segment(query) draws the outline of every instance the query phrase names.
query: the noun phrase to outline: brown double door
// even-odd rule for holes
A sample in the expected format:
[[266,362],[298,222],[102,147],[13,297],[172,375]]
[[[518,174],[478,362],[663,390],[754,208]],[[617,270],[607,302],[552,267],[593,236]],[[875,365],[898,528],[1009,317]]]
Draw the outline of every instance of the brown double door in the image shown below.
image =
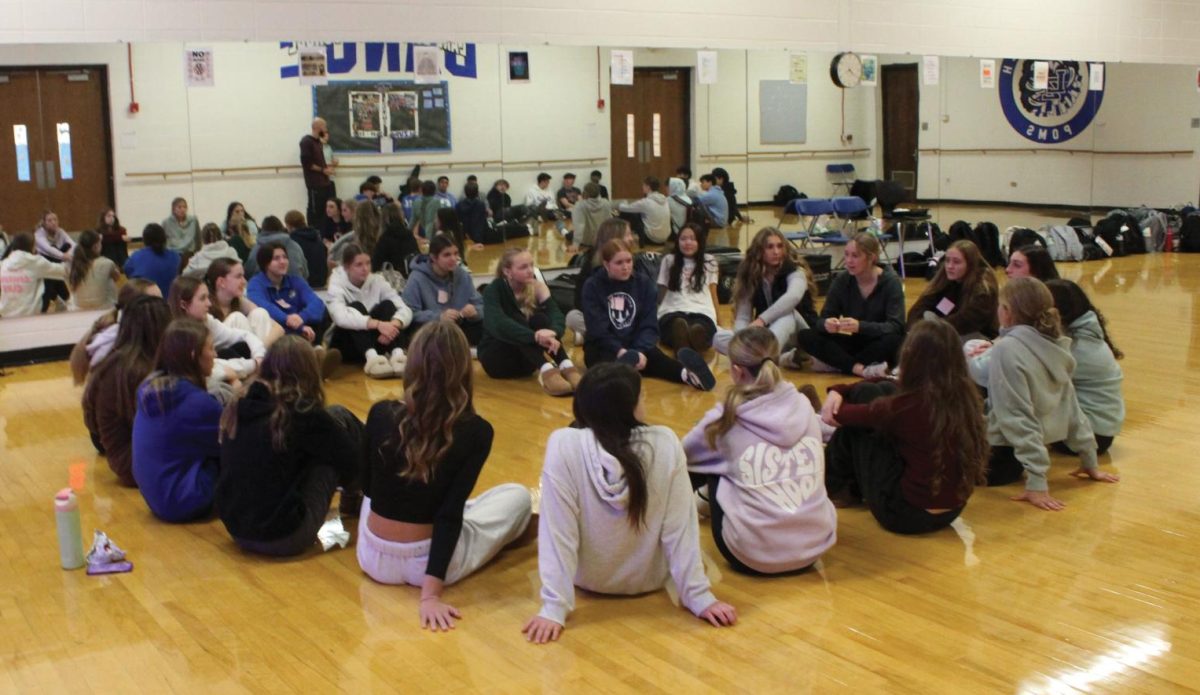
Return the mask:
[[0,223],[8,232],[27,231],[35,228],[43,211],[49,209],[57,213],[61,226],[70,231],[95,228],[101,209],[112,204],[113,194],[106,77],[105,67],[23,67],[0,69]]
[[612,196],[616,198],[638,198],[642,196],[642,180],[652,174],[662,180],[665,195],[667,180],[679,165],[690,163],[690,102],[691,70],[687,68],[635,68],[633,85],[612,85],[610,93],[611,105],[611,180]]
[[915,200],[918,159],[919,96],[917,68],[915,64],[881,66],[881,81],[883,110],[883,143],[884,175],[887,180],[894,181],[904,186],[910,200]]

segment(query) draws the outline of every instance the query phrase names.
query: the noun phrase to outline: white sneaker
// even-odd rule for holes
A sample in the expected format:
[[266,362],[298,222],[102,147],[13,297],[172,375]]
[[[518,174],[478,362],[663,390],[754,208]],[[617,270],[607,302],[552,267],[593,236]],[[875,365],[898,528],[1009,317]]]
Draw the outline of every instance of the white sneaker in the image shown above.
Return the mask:
[[405,351],[398,347],[393,349],[390,355],[389,362],[395,376],[402,377],[407,363],[407,357]]
[[887,363],[883,362],[877,362],[869,365],[863,368],[862,378],[866,379],[891,378]]

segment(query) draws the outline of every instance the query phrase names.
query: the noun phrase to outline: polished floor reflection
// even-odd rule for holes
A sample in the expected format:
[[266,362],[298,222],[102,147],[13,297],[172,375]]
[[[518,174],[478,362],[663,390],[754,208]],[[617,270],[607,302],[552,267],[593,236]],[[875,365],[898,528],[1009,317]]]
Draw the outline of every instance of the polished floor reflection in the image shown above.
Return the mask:
[[[42,692],[289,691],[445,691],[1046,692],[1177,692],[1194,688],[1200,673],[1200,566],[1196,434],[1200,429],[1200,255],[1148,255],[1059,266],[1064,276],[1081,282],[1108,316],[1114,340],[1123,350],[1128,421],[1103,465],[1123,474],[1119,485],[1102,485],[1069,478],[1072,462],[1055,455],[1050,483],[1067,510],[1049,514],[1008,500],[1011,489],[980,489],[952,529],[916,539],[887,534],[861,509],[839,511],[839,543],[824,557],[819,571],[795,578],[764,580],[736,576],[721,562],[703,523],[702,546],[717,595],[738,607],[740,622],[733,630],[714,630],[674,605],[668,592],[622,599],[582,595],[560,643],[535,649],[521,641],[520,626],[537,608],[536,546],[516,548],[445,594],[465,617],[453,634],[427,634],[417,627],[417,589],[377,586],[359,572],[352,548],[282,562],[239,553],[217,521],[172,527],[153,520],[137,492],[117,487],[104,461],[91,450],[64,362],[10,370],[0,384],[0,691]],[[492,382],[477,369],[477,408],[496,425],[496,445],[479,485],[513,481],[536,486],[547,434],[568,422],[571,402],[544,397],[535,382]],[[131,574],[95,578],[58,569],[52,495],[71,480],[80,488],[85,533],[102,528],[127,550],[136,567]],[[660,382],[648,382],[648,417],[683,434],[718,397]],[[401,383],[370,381],[346,366],[329,386],[330,399],[364,416],[371,402],[400,394]],[[791,372],[794,382],[835,383],[830,376]],[[770,221],[770,211],[755,211],[756,226]],[[547,254],[558,253],[555,239],[542,238]],[[910,302],[924,282],[909,280]],[[721,364],[718,391],[729,382]],[[732,231],[743,242],[750,229]]]

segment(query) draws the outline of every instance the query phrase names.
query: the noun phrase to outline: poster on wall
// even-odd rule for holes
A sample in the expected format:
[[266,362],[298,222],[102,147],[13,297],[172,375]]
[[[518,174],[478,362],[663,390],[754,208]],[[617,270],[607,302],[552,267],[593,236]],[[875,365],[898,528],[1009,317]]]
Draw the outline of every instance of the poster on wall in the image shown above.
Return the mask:
[[633,85],[634,69],[633,52],[630,50],[612,50],[610,59],[611,63],[611,84],[616,85]]
[[529,61],[528,52],[509,52],[508,56],[509,72],[509,82],[530,81]]
[[213,50],[209,48],[192,48],[184,50],[185,84],[189,87],[213,87],[215,83]]
[[994,59],[980,59],[980,87],[984,89],[990,89],[995,87],[995,73],[996,63]]
[[803,85],[807,83],[807,54],[793,54],[790,56],[789,71],[789,80],[790,84]]
[[441,77],[441,67],[440,62],[441,50],[435,46],[413,46],[413,53],[415,82],[419,84],[433,84],[439,82]]
[[922,81],[924,86],[935,86],[939,84],[940,72],[940,60],[938,56],[923,56],[922,69]]
[[1104,87],[1104,63],[1089,63],[1089,91],[1103,91]]
[[299,77],[300,85],[323,85],[328,83],[327,57],[325,51],[305,50],[298,53]]
[[430,85],[407,81],[333,81],[328,84],[313,87],[313,115],[326,119],[330,135],[329,142],[335,153],[356,154],[372,154],[421,151],[449,151],[451,147],[451,130],[449,92],[446,81]]
[[698,82],[701,84],[716,84],[718,81],[718,59],[716,51],[706,50],[701,50],[697,52],[697,68]]
[[1104,64],[1073,61],[1047,61],[1046,71],[1049,77],[1046,88],[1037,88],[1037,63],[1041,61],[1006,59],[1000,62],[997,89],[1000,105],[1011,127],[1024,138],[1033,142],[1045,144],[1066,142],[1084,133],[1093,121],[1103,102],[1104,90],[1089,90],[1091,69]]
[[1050,66],[1048,61],[1033,61],[1033,89],[1038,90],[1045,90],[1049,88],[1049,78]]
[[866,55],[861,56],[862,72],[861,84],[862,86],[873,87],[878,85],[878,57],[875,55]]

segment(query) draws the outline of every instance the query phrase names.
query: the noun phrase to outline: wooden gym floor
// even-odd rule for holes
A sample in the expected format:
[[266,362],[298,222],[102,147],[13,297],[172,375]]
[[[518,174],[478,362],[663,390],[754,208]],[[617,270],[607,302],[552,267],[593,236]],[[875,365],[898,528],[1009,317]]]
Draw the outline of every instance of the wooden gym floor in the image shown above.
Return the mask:
[[[715,630],[676,606],[667,590],[633,599],[582,595],[559,643],[538,648],[523,642],[519,627],[538,609],[535,543],[510,551],[445,594],[465,617],[451,634],[424,633],[417,625],[417,588],[379,586],[360,574],[352,547],[281,562],[237,551],[218,520],[175,527],[154,521],[136,491],[120,488],[89,442],[64,362],[10,369],[0,387],[0,692],[275,692],[388,691],[613,692],[1178,692],[1193,689],[1200,673],[1200,578],[1196,414],[1200,409],[1200,256],[1150,255],[1059,266],[1066,277],[1080,281],[1107,315],[1124,360],[1127,421],[1104,465],[1124,475],[1116,486],[1069,479],[1072,461],[1055,456],[1050,488],[1068,507],[1053,514],[1008,500],[1017,488],[979,489],[956,528],[918,538],[884,533],[863,508],[839,511],[839,539],[815,572],[794,578],[756,579],[735,575],[720,559],[702,520],[702,546],[716,595],[738,607],[739,625]],[[543,396],[535,381],[491,381],[477,368],[477,409],[495,425],[498,437],[478,489],[510,480],[536,487],[547,435],[570,420],[570,401]],[[97,577],[58,569],[51,495],[69,482],[80,490],[85,535],[102,528],[127,551],[136,568],[131,574]],[[723,362],[714,394],[648,380],[648,419],[685,433],[730,382]],[[377,382],[346,366],[328,386],[330,398],[363,416],[374,401],[401,395],[400,381]],[[530,241],[544,265],[561,253],[552,234]],[[790,379],[824,386],[839,379],[791,371]],[[911,302],[924,282],[910,279],[905,287]],[[755,210],[756,226],[773,221],[769,210]],[[750,229],[732,232],[744,245]]]

